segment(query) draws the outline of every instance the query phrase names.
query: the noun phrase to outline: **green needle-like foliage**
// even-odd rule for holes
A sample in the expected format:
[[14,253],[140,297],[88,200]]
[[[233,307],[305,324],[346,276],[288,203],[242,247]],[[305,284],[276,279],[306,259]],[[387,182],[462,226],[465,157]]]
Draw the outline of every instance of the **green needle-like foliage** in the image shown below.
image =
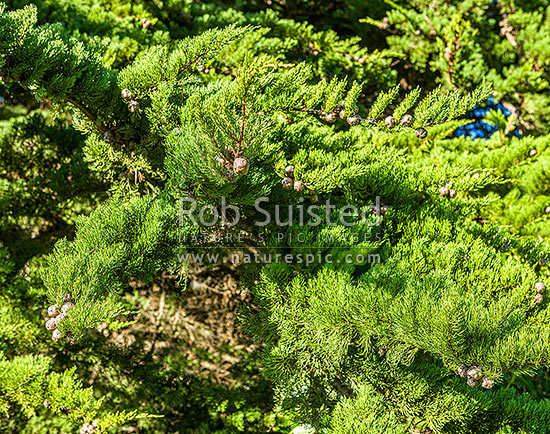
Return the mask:
[[[377,433],[550,433],[547,368],[550,360],[550,320],[546,295],[550,211],[548,125],[548,4],[456,1],[368,2],[375,16],[366,18],[365,5],[349,2],[280,4],[261,12],[245,2],[110,2],[66,4],[52,0],[0,4],[0,202],[0,411],[6,432],[42,432],[84,429],[112,433],[132,423],[144,432],[262,432]],[[152,281],[169,273],[183,281],[193,261],[235,273],[244,296],[239,312],[241,329],[261,345],[261,377],[251,355],[234,365],[246,378],[224,386],[193,372],[193,355],[180,348],[181,333],[160,324],[166,300],[185,299],[186,292],[164,288],[145,343],[123,337],[126,329],[140,326],[136,314],[148,305],[135,286],[151,289]],[[492,97],[500,98],[511,114],[491,111],[484,120],[498,131],[485,141],[453,136],[455,129],[468,123],[466,116]],[[173,333],[174,343],[168,351],[157,342],[163,333]],[[327,30],[325,12],[343,18],[334,29]],[[111,344],[98,340],[97,327],[103,335],[119,332]],[[227,265],[237,252],[250,260]],[[309,10],[310,23],[299,15]],[[535,133],[518,137],[514,131]]]

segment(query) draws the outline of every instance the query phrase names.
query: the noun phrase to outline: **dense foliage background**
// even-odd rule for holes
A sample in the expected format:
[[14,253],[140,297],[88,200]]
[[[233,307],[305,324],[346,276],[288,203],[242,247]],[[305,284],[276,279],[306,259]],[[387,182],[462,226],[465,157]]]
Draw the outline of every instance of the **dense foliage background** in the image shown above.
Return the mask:
[[[549,321],[547,303],[533,287],[548,278],[547,240],[550,230],[550,4],[547,0],[517,1],[370,0],[356,1],[75,1],[6,1],[0,8],[0,430],[11,433],[132,432],[144,433],[289,432],[386,433],[535,433],[550,432]],[[178,238],[197,229],[178,223],[177,198],[185,192],[210,205],[225,194],[250,214],[254,198],[264,194],[281,203],[297,203],[298,194],[280,188],[286,165],[293,164],[310,203],[330,197],[340,203],[364,204],[381,195],[387,207],[381,235],[369,229],[361,251],[382,254],[383,266],[310,267],[273,264],[263,267],[177,263]],[[246,124],[252,143],[243,155],[250,161],[250,173],[233,178],[217,165],[218,143],[232,124],[240,125],[241,103],[257,115]],[[48,306],[71,294],[76,305],[61,330],[67,338],[54,343],[44,326]],[[387,128],[385,121],[417,87],[421,95],[413,127]],[[343,119],[330,124],[317,115],[344,101],[348,118],[356,108],[365,119],[380,107],[376,121],[352,127]],[[462,364],[479,365],[492,390],[470,387],[456,373]],[[270,239],[267,247],[300,252],[301,246]],[[331,252],[346,245],[345,233],[336,230]],[[129,89],[139,107],[132,112],[120,89]],[[454,103],[470,110],[448,120]],[[462,96],[441,103],[439,90]],[[307,232],[313,241],[316,231],[293,227],[288,232]],[[447,186],[458,196],[440,195]],[[416,133],[425,126],[427,138]]]

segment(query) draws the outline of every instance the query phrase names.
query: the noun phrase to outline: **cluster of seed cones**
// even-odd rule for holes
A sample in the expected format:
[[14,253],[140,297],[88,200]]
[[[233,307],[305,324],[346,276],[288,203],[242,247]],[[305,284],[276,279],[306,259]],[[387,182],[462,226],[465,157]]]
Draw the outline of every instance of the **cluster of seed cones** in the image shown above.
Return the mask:
[[300,180],[294,180],[294,173],[295,167],[292,165],[288,165],[285,169],[285,175],[281,183],[284,190],[291,190],[293,189],[299,192],[304,190],[306,186],[304,182]]
[[546,295],[545,285],[541,282],[537,282],[535,285],[536,294],[535,297],[535,303],[538,304],[542,303],[545,299]]
[[[353,114],[347,115],[343,104],[337,104],[331,111],[327,112],[314,110],[313,112],[319,114],[319,118],[328,123],[335,123],[338,117],[339,117],[347,122],[351,126],[355,126],[359,125],[363,122],[373,125],[377,125],[377,120],[370,118],[363,118],[358,114],[359,108],[356,106]],[[392,116],[387,116],[384,120],[384,125],[390,129],[398,125],[405,127],[410,127],[413,121],[413,116],[409,114],[405,114],[398,120]],[[427,137],[427,130],[421,127],[416,129],[415,128],[415,133],[418,138],[423,139]]]
[[98,422],[97,418],[90,423],[86,421],[80,429],[79,434],[94,434],[97,428]]
[[151,21],[145,17],[141,19],[142,27],[144,29],[146,29],[150,27],[151,23]]
[[439,192],[440,196],[445,197],[449,196],[447,197],[453,198],[455,197],[457,193],[456,190],[448,187],[448,182],[445,182],[443,186],[441,188],[440,186]]
[[484,388],[489,389],[493,388],[495,382],[487,377],[482,375],[481,370],[477,365],[468,366],[462,363],[459,367],[457,372],[459,376],[467,378],[467,384],[472,387],[477,387],[481,385]]
[[104,321],[97,327],[98,332],[102,333],[105,337],[108,337],[110,334],[109,327],[109,323],[108,323]]
[[122,98],[129,101],[127,106],[128,110],[132,113],[135,113],[139,108],[139,103],[138,101],[133,99],[130,90],[126,89],[122,89],[121,94]]
[[[54,342],[58,342],[64,334],[58,329],[58,326],[63,319],[67,316],[69,310],[74,307],[69,294],[65,294],[63,297],[63,304],[60,309],[57,305],[52,305],[48,307],[48,315],[50,318],[45,324],[46,329],[53,332],[52,335],[52,339]],[[73,337],[69,334],[66,335],[68,341],[72,343],[74,342]]]

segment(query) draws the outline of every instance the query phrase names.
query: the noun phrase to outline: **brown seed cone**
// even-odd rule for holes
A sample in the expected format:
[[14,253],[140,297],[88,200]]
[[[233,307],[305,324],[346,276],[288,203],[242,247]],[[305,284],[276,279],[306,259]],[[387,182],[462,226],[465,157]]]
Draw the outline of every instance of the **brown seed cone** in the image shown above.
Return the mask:
[[127,106],[128,110],[132,113],[135,113],[139,108],[139,104],[137,101],[133,101],[133,100],[129,102]]
[[45,327],[48,331],[52,331],[56,329],[57,325],[57,322],[55,318],[52,318],[45,323]]
[[59,307],[56,305],[52,305],[48,307],[48,316],[53,317],[57,316],[59,312]]
[[108,329],[109,325],[109,324],[105,321],[98,325],[97,329],[99,332],[103,332],[104,330]]
[[327,113],[323,115],[322,114],[321,119],[329,123],[334,123],[337,119],[337,114],[335,113]]
[[62,332],[60,330],[56,329],[57,330],[54,330],[52,335],[52,339],[54,342],[58,342],[62,336]]
[[80,430],[79,434],[93,434],[95,430],[94,426],[91,424],[87,422],[83,424],[83,425],[80,429]]
[[288,177],[286,177],[281,181],[283,189],[288,190],[292,190],[293,188],[294,183],[292,179]]
[[350,126],[356,126],[360,124],[361,120],[361,118],[360,117],[356,115],[349,116],[346,120]]
[[419,128],[415,130],[415,134],[418,138],[423,139],[427,137],[428,133],[426,129],[423,128]]
[[483,388],[490,389],[494,387],[495,381],[486,377],[483,377],[481,385]]
[[481,371],[480,371],[479,367],[474,365],[475,366],[472,366],[468,369],[467,374],[469,378],[473,378],[475,380],[480,380],[482,377]]
[[299,192],[304,190],[305,186],[303,182],[301,181],[295,181],[294,184],[294,190],[298,191]]
[[538,283],[535,283],[535,289],[537,293],[542,294],[545,292],[545,287],[544,283],[540,282],[536,282]]
[[243,157],[236,157],[233,163],[233,171],[238,175],[245,175],[248,173],[249,169],[249,164],[248,159],[247,159]]
[[401,126],[410,126],[412,122],[413,118],[412,115],[408,114],[405,114],[400,120],[400,122],[399,122]]
[[285,169],[285,177],[293,178],[294,177],[294,173],[295,167],[294,165],[288,165]]
[[467,380],[467,384],[471,387],[477,387],[481,384],[481,380],[477,380],[471,377],[470,376]]
[[385,118],[385,123],[386,127],[391,128],[393,128],[397,123],[396,119],[392,116],[389,116]]

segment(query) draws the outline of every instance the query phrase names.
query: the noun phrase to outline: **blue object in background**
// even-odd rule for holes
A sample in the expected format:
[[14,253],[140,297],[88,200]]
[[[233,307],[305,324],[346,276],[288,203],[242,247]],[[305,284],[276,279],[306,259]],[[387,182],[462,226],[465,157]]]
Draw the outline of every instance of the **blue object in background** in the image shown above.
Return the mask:
[[[474,120],[474,122],[456,129],[454,133],[456,137],[468,136],[474,139],[488,139],[492,134],[498,130],[498,127],[483,121],[483,118],[488,114],[490,110],[494,110],[501,111],[507,118],[511,113],[511,111],[505,108],[500,102],[496,101],[491,96],[482,104],[477,106],[466,114],[465,118]],[[508,134],[519,136],[519,131],[516,129]]]

